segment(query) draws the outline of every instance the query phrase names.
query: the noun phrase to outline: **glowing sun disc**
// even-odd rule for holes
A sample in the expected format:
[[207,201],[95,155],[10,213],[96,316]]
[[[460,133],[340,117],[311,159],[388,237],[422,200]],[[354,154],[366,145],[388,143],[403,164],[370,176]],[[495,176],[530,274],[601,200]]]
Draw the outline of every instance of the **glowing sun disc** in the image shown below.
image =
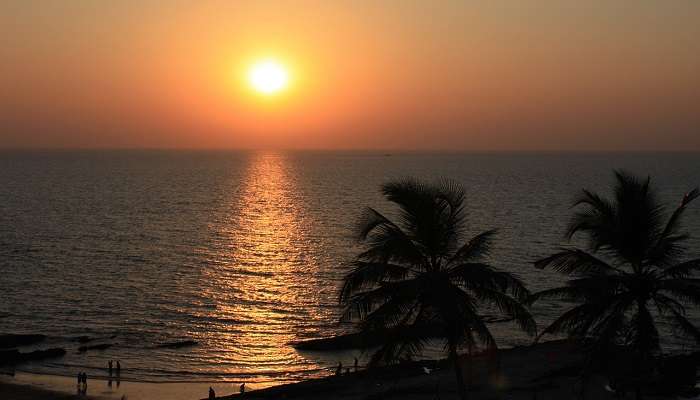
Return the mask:
[[253,89],[262,94],[274,94],[284,89],[288,85],[289,77],[288,73],[284,66],[272,60],[265,60],[254,64],[249,71],[248,78],[249,82]]

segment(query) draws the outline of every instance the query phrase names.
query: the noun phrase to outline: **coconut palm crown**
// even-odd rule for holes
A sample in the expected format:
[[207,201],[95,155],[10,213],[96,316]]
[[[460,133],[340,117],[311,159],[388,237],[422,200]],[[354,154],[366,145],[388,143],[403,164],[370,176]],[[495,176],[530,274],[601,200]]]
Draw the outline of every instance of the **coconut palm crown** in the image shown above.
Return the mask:
[[480,345],[490,348],[496,348],[496,342],[479,311],[482,305],[492,306],[514,321],[525,331],[531,334],[535,333],[535,324],[527,309],[521,304],[530,294],[523,284],[514,274],[499,270],[485,263],[494,231],[487,231],[465,241],[465,191],[453,182],[445,181],[435,184],[426,184],[409,179],[383,184],[381,190],[386,199],[399,207],[394,220],[371,208],[367,209],[358,225],[357,237],[365,247],[352,264],[352,269],[345,277],[340,296],[340,303],[345,305],[343,320],[360,320],[360,328],[366,332],[391,332],[382,346],[372,357],[372,363],[389,363],[414,356],[422,350],[430,337],[444,337],[449,355],[456,360],[458,349],[473,349]]
[[581,233],[587,240],[589,249],[563,248],[558,252],[535,263],[537,268],[549,268],[572,277],[565,286],[542,291],[533,295],[532,300],[551,299],[565,300],[575,304],[546,328],[543,333],[565,333],[575,338],[585,339],[597,349],[603,351],[613,345],[621,345],[633,350],[646,359],[658,353],[661,347],[657,324],[660,318],[668,321],[678,334],[688,337],[700,343],[700,331],[686,316],[686,306],[700,306],[700,280],[695,277],[700,270],[700,259],[681,261],[686,251],[687,234],[681,232],[680,222],[688,206],[699,194],[697,188],[685,195],[675,210],[667,217],[648,179],[640,179],[625,172],[615,171],[616,182],[613,199],[607,199],[585,189],[574,205],[581,208],[572,218],[567,233],[568,238]]

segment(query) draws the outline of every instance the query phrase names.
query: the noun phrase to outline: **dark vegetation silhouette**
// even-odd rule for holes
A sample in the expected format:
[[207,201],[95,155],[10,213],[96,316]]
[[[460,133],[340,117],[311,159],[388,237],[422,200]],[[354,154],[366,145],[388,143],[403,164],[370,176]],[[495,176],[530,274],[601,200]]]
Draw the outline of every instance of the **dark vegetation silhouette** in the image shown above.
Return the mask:
[[535,322],[522,302],[528,298],[529,292],[515,275],[498,269],[486,263],[489,247],[495,231],[485,231],[466,241],[465,192],[458,184],[446,181],[436,184],[426,184],[408,179],[382,185],[381,191],[386,199],[398,206],[398,212],[393,220],[372,208],[367,209],[358,226],[357,238],[364,244],[364,250],[358,255],[345,279],[340,295],[340,301],[345,307],[343,321],[360,320],[361,331],[371,334],[382,331],[386,339],[370,360],[370,365],[386,364],[410,358],[420,352],[431,338],[438,337],[445,339],[445,350],[454,366],[460,398],[467,398],[467,391],[458,352],[465,349],[470,352],[479,345],[494,350],[497,344],[479,311],[484,306],[493,307],[512,320],[526,333],[535,334]]
[[573,206],[579,207],[568,227],[567,238],[572,239],[577,233],[587,238],[587,250],[567,246],[558,252],[535,263],[536,268],[546,268],[571,276],[566,286],[542,291],[534,294],[530,301],[549,299],[564,300],[575,304],[546,328],[541,334],[555,334],[564,333],[584,343],[589,353],[589,366],[609,363],[622,349],[627,356],[627,365],[633,368],[628,374],[628,384],[635,388],[637,397],[641,398],[641,388],[651,376],[660,351],[660,336],[657,324],[661,318],[671,324],[676,334],[688,337],[700,344],[700,330],[686,318],[686,306],[700,306],[700,279],[694,278],[700,270],[700,259],[682,261],[686,248],[687,234],[682,232],[680,223],[687,206],[700,194],[697,189],[686,194],[673,212],[667,215],[648,179],[640,179],[627,173],[617,171],[613,199],[608,199],[585,189]]

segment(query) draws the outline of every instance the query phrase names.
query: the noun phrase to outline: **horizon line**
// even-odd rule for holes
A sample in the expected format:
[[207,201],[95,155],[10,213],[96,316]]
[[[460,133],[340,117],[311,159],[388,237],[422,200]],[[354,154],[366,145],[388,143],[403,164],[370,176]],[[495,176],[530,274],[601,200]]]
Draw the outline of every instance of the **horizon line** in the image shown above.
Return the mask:
[[573,149],[569,148],[557,149],[464,149],[430,148],[425,149],[413,148],[406,149],[402,148],[301,148],[279,147],[153,147],[65,147],[33,147],[29,146],[17,147],[0,147],[0,152],[15,151],[53,151],[57,152],[66,151],[157,151],[215,152],[217,151],[226,152],[238,151],[243,152],[277,151],[284,152],[366,152],[389,153],[700,153],[700,149]]

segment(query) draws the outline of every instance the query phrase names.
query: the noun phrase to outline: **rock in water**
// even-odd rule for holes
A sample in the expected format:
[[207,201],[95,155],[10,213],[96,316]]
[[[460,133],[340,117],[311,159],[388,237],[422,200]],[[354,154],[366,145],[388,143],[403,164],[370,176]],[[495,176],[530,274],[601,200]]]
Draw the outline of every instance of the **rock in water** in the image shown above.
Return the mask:
[[178,348],[194,346],[198,345],[198,342],[193,340],[185,340],[183,341],[168,343],[161,344],[156,346],[158,348]]
[[43,341],[46,337],[45,335],[33,334],[8,334],[4,335],[0,335],[0,348],[10,348],[14,347],[34,344]]
[[84,346],[80,346],[78,349],[79,352],[85,352],[89,350],[104,350],[112,346],[112,344],[97,344],[99,345]]
[[26,353],[21,353],[17,350],[10,350],[0,351],[0,365],[13,365],[28,361],[34,361],[49,358],[62,357],[66,353],[65,349],[59,348],[53,348],[51,349],[34,351]]

